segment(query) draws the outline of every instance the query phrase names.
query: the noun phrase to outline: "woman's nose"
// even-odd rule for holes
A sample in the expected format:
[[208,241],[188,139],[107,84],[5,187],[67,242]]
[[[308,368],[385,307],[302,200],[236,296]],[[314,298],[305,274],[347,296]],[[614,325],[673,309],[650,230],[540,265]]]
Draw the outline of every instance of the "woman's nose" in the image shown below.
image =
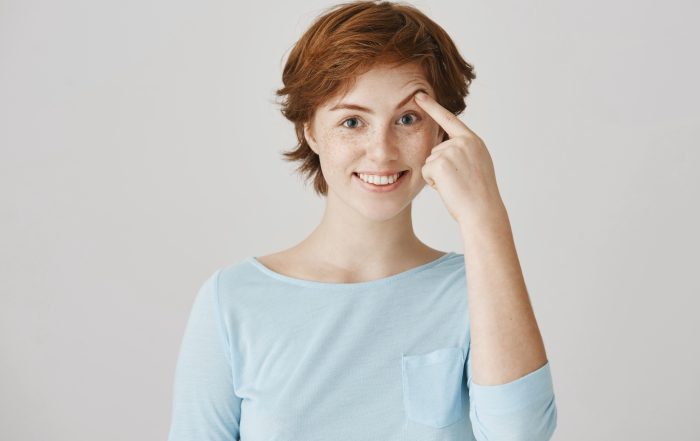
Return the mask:
[[399,154],[398,141],[396,135],[392,132],[390,128],[383,128],[375,131],[368,141],[367,148],[367,155],[371,157],[377,164],[386,164],[394,160],[398,159]]

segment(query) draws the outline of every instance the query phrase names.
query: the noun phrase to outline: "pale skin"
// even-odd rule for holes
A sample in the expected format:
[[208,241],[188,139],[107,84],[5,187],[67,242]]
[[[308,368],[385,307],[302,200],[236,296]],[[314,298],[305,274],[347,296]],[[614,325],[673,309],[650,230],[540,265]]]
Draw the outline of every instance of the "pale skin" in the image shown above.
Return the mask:
[[[427,186],[420,171],[433,146],[443,137],[439,127],[410,97],[417,89],[432,90],[421,69],[412,64],[399,67],[378,66],[358,77],[354,86],[345,96],[333,96],[317,108],[313,120],[306,126],[305,135],[311,147],[319,156],[324,177],[329,186],[324,213],[319,225],[300,243],[290,249],[257,259],[284,274],[311,280],[342,283],[367,281],[386,277],[434,260],[445,254],[421,242],[413,231],[411,202]],[[407,179],[397,191],[387,194],[373,194],[362,189],[353,174],[356,170],[410,169]],[[346,103],[357,104],[370,109],[372,113],[351,109],[331,110],[334,106]],[[405,98],[410,99],[399,108],[395,107]]]
[[[497,187],[492,161],[484,143],[474,132],[433,98],[435,94],[419,65],[411,63],[403,66],[378,65],[357,78],[355,85],[346,95],[331,98],[316,110],[313,120],[304,129],[310,146],[319,156],[323,173],[329,188],[325,211],[321,222],[307,238],[292,248],[257,259],[273,270],[297,278],[335,283],[349,283],[383,278],[432,261],[445,254],[422,243],[412,230],[411,201],[429,183],[438,192],[449,213],[458,223],[464,243],[471,334],[472,382],[482,385],[495,385],[510,382],[543,366],[547,361],[543,343],[528,296],[514,244],[508,216]],[[410,170],[402,185],[390,193],[371,193],[359,186],[352,172],[363,170],[397,170]],[[330,110],[335,106],[348,103],[360,105],[368,110],[348,109]],[[418,101],[416,91],[425,91],[426,100]],[[441,143],[444,130],[451,138]]]

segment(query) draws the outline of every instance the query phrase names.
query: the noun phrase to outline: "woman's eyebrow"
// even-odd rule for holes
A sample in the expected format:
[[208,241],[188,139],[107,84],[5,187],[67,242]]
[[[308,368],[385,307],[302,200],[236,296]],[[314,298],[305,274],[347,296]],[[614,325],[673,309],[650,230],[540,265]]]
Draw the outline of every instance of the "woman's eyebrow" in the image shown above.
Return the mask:
[[[348,103],[340,103],[328,110],[332,111],[344,109],[349,109],[353,110],[362,111],[370,114],[374,114],[374,111],[366,107],[361,106],[356,104]],[[414,94],[420,91],[427,93],[423,88],[419,88],[410,93],[408,96],[401,100],[401,102],[397,105],[397,109],[403,106],[407,103],[413,98]]]

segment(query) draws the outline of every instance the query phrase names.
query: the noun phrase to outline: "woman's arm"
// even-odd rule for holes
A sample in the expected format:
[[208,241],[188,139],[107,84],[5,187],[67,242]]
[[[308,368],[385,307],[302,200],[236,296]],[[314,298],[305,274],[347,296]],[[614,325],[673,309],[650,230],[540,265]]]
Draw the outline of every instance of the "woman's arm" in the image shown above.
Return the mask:
[[511,227],[505,207],[501,201],[497,201],[490,207],[474,212],[462,221],[460,228],[464,242],[464,253],[470,321],[471,346],[474,382],[481,385],[497,385],[510,382],[538,369],[548,363],[543,342],[529,299],[514,243]]
[[487,211],[477,211],[460,225],[464,241],[464,254],[470,322],[470,342],[466,369],[470,400],[470,417],[475,437],[480,441],[523,439],[543,441],[550,440],[557,426],[557,411],[550,367],[529,300],[516,252],[509,222],[504,205],[499,202]]
[[229,349],[228,337],[222,325],[218,300],[218,277],[222,270],[217,270],[200,288],[194,301],[182,340],[176,368],[173,389],[172,413],[168,441],[233,441],[239,439],[239,428],[241,409],[241,398],[237,397],[234,390],[232,370],[232,362]]

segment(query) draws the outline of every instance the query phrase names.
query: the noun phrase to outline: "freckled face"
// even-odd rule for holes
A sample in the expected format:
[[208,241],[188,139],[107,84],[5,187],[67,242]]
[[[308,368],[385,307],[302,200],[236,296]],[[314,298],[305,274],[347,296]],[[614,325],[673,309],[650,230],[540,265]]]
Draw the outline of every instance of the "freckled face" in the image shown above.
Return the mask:
[[[384,220],[393,217],[407,207],[426,184],[420,172],[433,147],[440,143],[443,131],[415,102],[413,96],[418,89],[436,97],[419,64],[413,63],[400,66],[382,64],[357,77],[355,84],[345,95],[332,97],[317,108],[311,126],[305,126],[305,136],[311,148],[319,155],[322,171],[328,186],[328,198],[338,198],[367,217],[378,220]],[[354,173],[360,171],[382,171],[409,170],[395,190],[384,192],[373,192],[368,190]],[[356,105],[366,109],[346,108],[346,104]]]

